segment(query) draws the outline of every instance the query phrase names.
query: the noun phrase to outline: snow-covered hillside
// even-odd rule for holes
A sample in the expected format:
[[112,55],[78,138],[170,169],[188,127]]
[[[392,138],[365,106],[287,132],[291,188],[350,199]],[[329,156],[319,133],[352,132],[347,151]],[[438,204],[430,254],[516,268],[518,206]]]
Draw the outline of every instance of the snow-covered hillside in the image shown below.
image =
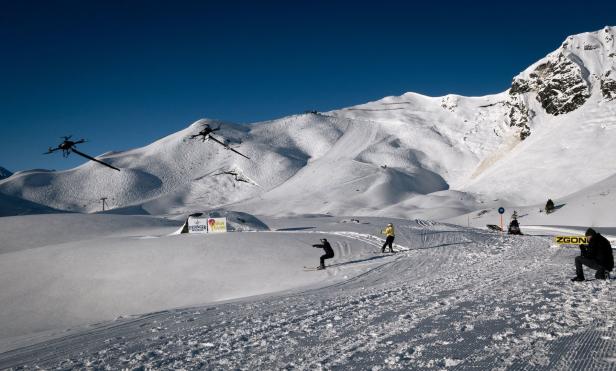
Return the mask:
[[0,193],[0,217],[8,216],[36,214],[55,213],[61,212],[61,211],[20,198],[7,195]]
[[[514,78],[511,89],[503,93],[482,97],[447,96],[434,98],[412,93],[320,114],[309,113],[243,126],[202,119],[187,128],[144,147],[128,151],[103,154],[100,158],[123,170],[117,173],[90,161],[77,168],[59,172],[37,171],[20,172],[0,182],[0,192],[60,210],[87,212],[100,211],[100,198],[107,197],[108,207],[154,214],[183,214],[216,207],[267,215],[286,215],[313,213],[447,218],[498,204],[528,205],[565,197],[613,175],[614,171],[607,159],[616,157],[616,66],[615,27],[607,27],[601,30],[569,37],[558,49],[541,59]],[[244,158],[211,141],[187,140],[189,135],[196,134],[205,123],[223,128],[215,134],[251,159]]]
[[0,180],[3,179],[7,178],[12,175],[12,172],[2,167],[0,167]]
[[[511,220],[511,214],[515,211],[523,231],[526,225],[533,225],[572,226],[570,225],[601,227],[615,227],[615,220],[613,214],[616,207],[616,175],[606,179],[565,197],[557,199],[555,203],[556,210],[548,214],[544,213],[545,203],[523,206],[507,207],[504,216],[503,222],[506,227]],[[496,208],[485,208],[444,220],[461,225],[481,228],[488,224],[500,224],[500,217]]]

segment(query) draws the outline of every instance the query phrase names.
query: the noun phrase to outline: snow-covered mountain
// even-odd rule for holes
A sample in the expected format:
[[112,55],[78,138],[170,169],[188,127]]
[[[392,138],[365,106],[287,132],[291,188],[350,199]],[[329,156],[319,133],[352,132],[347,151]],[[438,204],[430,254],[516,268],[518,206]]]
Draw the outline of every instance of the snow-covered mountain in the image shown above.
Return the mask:
[[10,177],[13,173],[6,169],[0,166],[0,180],[3,179]]
[[0,193],[0,217],[7,216],[38,214],[57,213],[62,212],[61,210],[57,210],[37,203],[20,198]]
[[20,172],[0,182],[0,192],[62,210],[92,212],[100,210],[100,198],[105,197],[110,208],[154,214],[181,214],[203,209],[224,208],[264,215],[286,215],[312,213],[442,218],[451,217],[494,205],[531,205],[544,203],[547,198],[559,200],[614,175],[608,160],[616,155],[616,50],[614,38],[616,27],[607,27],[598,31],[571,36],[556,50],[538,61],[514,78],[509,91],[482,97],[453,96],[431,97],[411,93],[320,114],[308,113],[250,125],[223,123],[218,138],[226,138],[234,148],[250,157],[246,159],[210,141],[186,140],[189,135],[197,133],[204,122],[216,127],[222,123],[212,120],[199,120],[187,128],[144,147],[124,152],[110,152],[99,157],[123,170],[116,173],[91,161],[62,172],[34,171]]

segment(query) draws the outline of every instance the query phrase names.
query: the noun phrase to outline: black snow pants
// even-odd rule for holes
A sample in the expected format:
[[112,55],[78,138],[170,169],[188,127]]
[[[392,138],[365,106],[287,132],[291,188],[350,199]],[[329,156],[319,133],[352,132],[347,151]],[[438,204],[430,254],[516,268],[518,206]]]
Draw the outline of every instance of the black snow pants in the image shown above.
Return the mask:
[[600,279],[604,279],[606,276],[606,269],[598,263],[595,259],[581,256],[577,256],[575,259],[576,273],[577,277],[584,278],[583,265],[588,267],[597,271],[595,274],[595,278]]
[[385,251],[386,246],[390,246],[389,247],[390,252],[393,252],[393,248],[392,245],[395,237],[393,236],[387,236],[385,242],[382,247],[382,252],[386,252]]
[[333,252],[331,253],[327,253],[321,256],[320,259],[320,265],[321,267],[325,267],[324,260],[327,259],[333,258],[334,256]]

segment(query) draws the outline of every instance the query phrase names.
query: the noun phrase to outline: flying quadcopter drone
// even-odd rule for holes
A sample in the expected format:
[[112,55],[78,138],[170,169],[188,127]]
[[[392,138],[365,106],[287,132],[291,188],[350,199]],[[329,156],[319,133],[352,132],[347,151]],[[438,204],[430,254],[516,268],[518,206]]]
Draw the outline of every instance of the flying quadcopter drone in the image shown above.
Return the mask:
[[210,139],[226,148],[228,150],[230,150],[250,160],[250,158],[232,148],[228,145],[212,136],[212,132],[220,130],[220,125],[216,128],[212,128],[207,124],[203,124],[203,127],[199,133],[189,136],[188,140],[189,139],[194,139],[200,137],[203,142]]
[[59,144],[56,148],[49,147],[48,151],[43,154],[50,154],[58,150],[62,150],[63,157],[67,158],[71,152],[73,152],[81,156],[101,164],[118,171],[121,170],[111,165],[97,159],[79,151],[75,147],[75,145],[86,142],[86,140],[82,139],[76,141],[72,141],[69,139],[73,136],[71,135],[67,136],[63,136],[64,140],[63,142]]

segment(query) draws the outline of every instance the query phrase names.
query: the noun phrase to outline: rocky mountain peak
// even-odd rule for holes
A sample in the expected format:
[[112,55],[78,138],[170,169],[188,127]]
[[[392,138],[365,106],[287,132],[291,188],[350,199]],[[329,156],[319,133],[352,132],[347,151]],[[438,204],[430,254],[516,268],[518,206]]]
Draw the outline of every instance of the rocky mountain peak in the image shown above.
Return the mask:
[[582,106],[591,95],[591,84],[584,78],[589,74],[584,65],[579,63],[579,59],[573,58],[564,51],[560,50],[545,58],[533,67],[529,73],[524,73],[514,78],[509,94],[513,97],[520,94],[533,94],[537,100],[548,114],[555,115],[564,114],[572,111]]
[[0,180],[3,179],[10,177],[13,173],[6,169],[2,167],[0,167]]
[[616,27],[606,27],[599,31],[570,36],[562,43],[560,48],[537,62],[514,78],[509,93],[510,98],[506,104],[511,108],[508,117],[510,126],[516,126],[521,128],[520,135],[522,139],[531,134],[528,123],[533,113],[529,106],[529,101],[533,99],[540,103],[541,107],[546,113],[554,116],[569,113],[584,105],[593,94],[600,95],[599,99],[610,101],[616,99],[616,52],[615,41]]

